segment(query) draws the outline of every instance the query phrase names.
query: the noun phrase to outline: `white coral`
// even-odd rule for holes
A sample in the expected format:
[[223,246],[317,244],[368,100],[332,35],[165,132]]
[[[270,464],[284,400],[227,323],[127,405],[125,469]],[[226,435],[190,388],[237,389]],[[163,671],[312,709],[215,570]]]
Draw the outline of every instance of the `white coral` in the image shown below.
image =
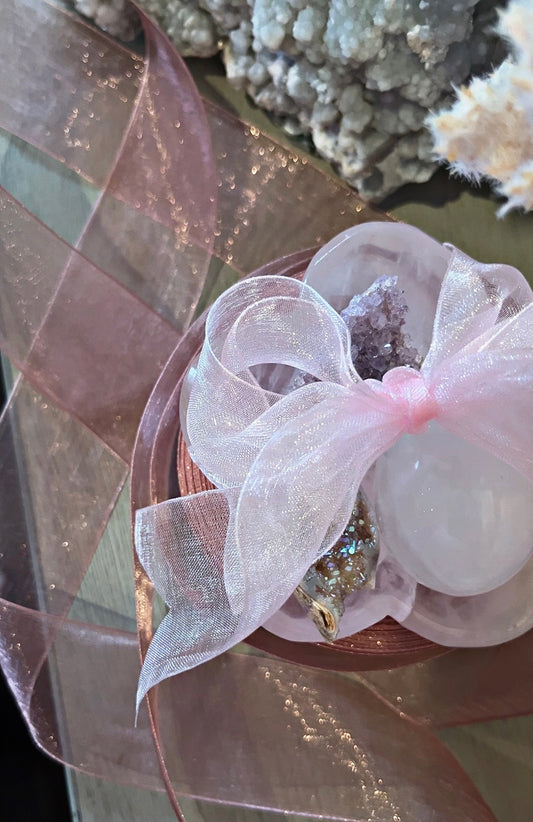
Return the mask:
[[453,171],[472,180],[487,177],[496,182],[496,190],[508,199],[498,212],[500,217],[515,207],[533,211],[533,3],[529,0],[513,0],[506,11],[501,13],[498,31],[510,44],[513,53],[497,70],[484,79],[477,78],[468,86],[458,89],[456,102],[450,110],[430,117],[428,122],[435,142],[435,150],[439,157],[448,161]]

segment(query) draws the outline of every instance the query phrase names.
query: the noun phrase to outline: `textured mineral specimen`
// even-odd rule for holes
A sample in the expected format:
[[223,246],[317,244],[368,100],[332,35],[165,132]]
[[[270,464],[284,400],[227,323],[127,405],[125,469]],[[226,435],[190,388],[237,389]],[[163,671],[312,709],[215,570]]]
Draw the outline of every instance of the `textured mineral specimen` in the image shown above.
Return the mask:
[[367,585],[373,585],[379,549],[377,531],[365,496],[360,492],[358,496],[350,519],[343,533],[336,544],[310,568],[295,592],[295,596],[307,612],[317,627],[321,635],[328,641],[334,641],[337,636],[346,598],[355,591]]
[[[404,330],[408,309],[398,285],[398,279],[394,276],[384,276],[375,280],[365,292],[355,295],[347,306],[340,314],[350,332],[352,362],[361,379],[382,379],[385,373],[392,368],[402,365],[420,368],[423,359]],[[287,391],[293,391],[316,380],[313,376],[297,370],[291,378]]]
[[[208,56],[222,49],[228,77],[232,82],[245,88],[258,105],[280,117],[290,134],[310,135],[318,152],[332,162],[344,178],[364,195],[377,198],[407,182],[427,180],[435,168],[431,138],[424,125],[428,110],[441,108],[452,92],[453,85],[459,85],[471,75],[489,70],[500,59],[498,41],[492,34],[498,0],[296,0],[139,0],[140,5],[161,24],[183,55]],[[116,7],[123,0],[73,0],[82,13],[98,18],[89,8]]]
[[72,0],[74,6],[78,12],[94,21],[99,27],[111,35],[126,41],[134,39],[141,29],[139,17],[134,8],[127,0]]
[[468,86],[464,86],[457,92],[457,100],[451,109],[429,118],[429,122],[435,141],[435,151],[450,164],[453,171],[474,181],[486,176],[495,182],[497,192],[508,199],[499,212],[500,217],[513,208],[533,209],[533,2],[529,0],[514,0],[500,17],[498,33],[510,43],[512,55],[485,79],[477,78]]
[[364,379],[372,378],[381,379],[388,370],[401,365],[408,365],[419,369],[422,359],[405,333],[404,328],[408,309],[397,286],[397,277],[380,277],[364,293],[353,297],[346,309],[341,312],[341,316],[350,330],[352,360],[359,375]]

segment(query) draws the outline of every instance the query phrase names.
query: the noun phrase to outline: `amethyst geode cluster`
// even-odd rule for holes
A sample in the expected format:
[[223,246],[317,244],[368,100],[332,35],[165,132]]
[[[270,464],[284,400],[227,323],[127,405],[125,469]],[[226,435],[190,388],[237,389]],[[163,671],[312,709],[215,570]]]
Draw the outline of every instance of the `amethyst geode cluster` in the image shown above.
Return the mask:
[[351,340],[351,356],[355,368],[362,379],[380,379],[392,368],[404,365],[420,368],[423,359],[412,344],[404,329],[408,308],[398,287],[397,277],[381,276],[364,293],[354,296],[347,307],[340,313],[350,332]]

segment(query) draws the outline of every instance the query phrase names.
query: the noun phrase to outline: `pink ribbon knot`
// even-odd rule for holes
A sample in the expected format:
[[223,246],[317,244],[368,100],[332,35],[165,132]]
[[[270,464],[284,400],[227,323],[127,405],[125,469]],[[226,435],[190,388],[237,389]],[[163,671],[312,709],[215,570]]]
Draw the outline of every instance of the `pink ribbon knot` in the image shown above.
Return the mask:
[[411,367],[402,366],[392,369],[384,375],[383,381],[374,387],[378,390],[382,390],[398,410],[398,414],[404,417],[405,433],[412,434],[419,434],[426,431],[430,420],[438,418],[439,407],[437,402],[426,382],[424,375]]

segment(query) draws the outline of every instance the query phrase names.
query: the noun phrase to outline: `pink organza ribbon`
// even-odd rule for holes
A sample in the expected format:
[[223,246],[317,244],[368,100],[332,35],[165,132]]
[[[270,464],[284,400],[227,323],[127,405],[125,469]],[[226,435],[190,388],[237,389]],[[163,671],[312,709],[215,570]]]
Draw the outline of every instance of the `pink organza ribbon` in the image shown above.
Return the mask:
[[[187,331],[201,299],[209,294],[211,253],[246,274],[273,257],[323,242],[354,221],[386,219],[339,182],[256,130],[200,98],[184,65],[163,34],[145,18],[146,52],[144,59],[86,25],[78,16],[38,0],[12,0],[3,10],[4,53],[0,66],[0,124],[62,166],[65,177],[77,175],[100,190],[79,238],[60,239],[3,189],[0,193],[2,276],[0,285],[1,347],[23,371],[0,421],[2,545],[0,559],[0,663],[37,744],[51,756],[83,772],[141,788],[166,789],[177,817],[182,819],[175,793],[216,801],[339,819],[420,819],[421,814],[437,819],[495,820],[468,777],[424,723],[445,724],[527,712],[532,705],[528,677],[532,634],[500,648],[458,652],[423,665],[353,678],[233,652],[159,686],[133,729],[133,709],[139,665],[138,639],[134,623],[120,609],[98,610],[88,623],[82,582],[128,475],[136,427],[150,390],[183,331],[182,357],[197,347],[200,324]],[[151,585],[140,571],[135,578],[142,654],[152,625]],[[115,531],[108,567],[132,562],[129,534]],[[72,202],[43,187],[39,215],[51,216],[50,201],[69,210]],[[317,798],[317,781],[332,788]],[[149,421],[157,426],[160,406]]]
[[[192,458],[217,489],[138,510],[134,537],[141,562],[170,609],[156,633],[144,661],[138,689],[138,702],[153,684],[214,657],[248,636],[282,606],[312,564],[336,542],[349,519],[357,491],[369,468],[404,435],[424,433],[432,420],[450,433],[484,449],[533,481],[532,435],[533,403],[533,307],[531,291],[519,273],[510,268],[495,278],[494,266],[482,266],[455,249],[442,284],[434,321],[432,341],[420,371],[405,367],[391,369],[381,381],[360,379],[351,362],[347,325],[311,286],[283,277],[259,277],[240,282],[220,297],[209,312],[202,352],[187,376],[182,393],[182,426]],[[282,396],[260,385],[254,369],[263,364],[292,366],[318,380]],[[528,543],[525,556],[499,557],[506,580],[519,570],[533,550]],[[210,538],[194,525],[200,521],[211,522]],[[223,555],[223,571],[212,559]]]

